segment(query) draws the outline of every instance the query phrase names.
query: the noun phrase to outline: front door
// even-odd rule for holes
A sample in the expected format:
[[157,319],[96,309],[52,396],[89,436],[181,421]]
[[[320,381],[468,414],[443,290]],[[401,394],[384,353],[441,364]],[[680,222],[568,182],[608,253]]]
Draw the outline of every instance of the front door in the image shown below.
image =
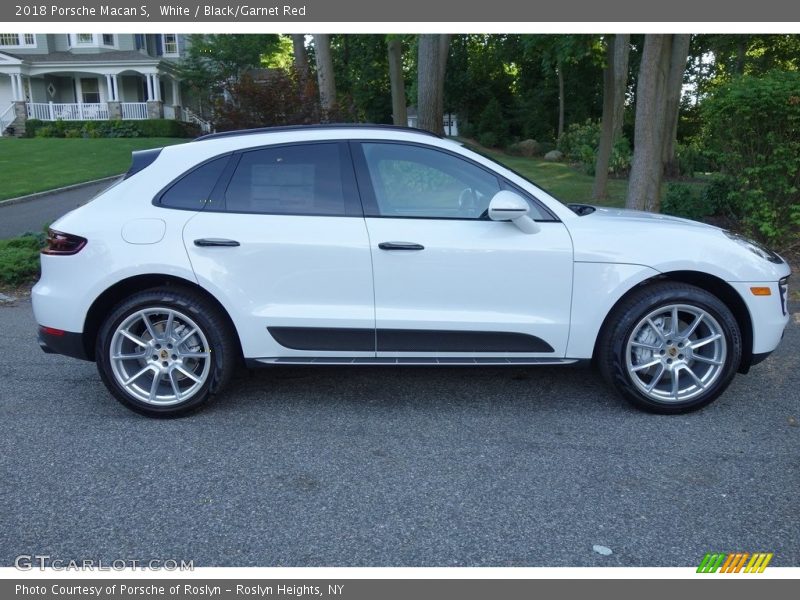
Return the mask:
[[411,144],[381,142],[362,142],[353,146],[371,246],[375,287],[377,352],[379,357],[411,358],[416,357],[564,358],[569,331],[573,256],[571,238],[563,225],[531,200],[531,216],[539,222],[540,231],[529,235],[511,223],[488,220],[487,209],[491,196],[510,185],[481,165],[439,148]]

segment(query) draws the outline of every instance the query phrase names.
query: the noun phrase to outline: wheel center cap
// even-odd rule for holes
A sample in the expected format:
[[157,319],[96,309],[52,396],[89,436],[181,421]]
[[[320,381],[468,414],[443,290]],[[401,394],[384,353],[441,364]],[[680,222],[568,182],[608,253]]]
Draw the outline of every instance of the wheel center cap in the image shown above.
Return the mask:
[[161,350],[160,355],[161,359],[167,359],[169,355],[167,351],[165,350]]
[[668,349],[668,353],[671,357],[675,357],[678,353],[678,351],[676,347],[674,346],[670,346]]

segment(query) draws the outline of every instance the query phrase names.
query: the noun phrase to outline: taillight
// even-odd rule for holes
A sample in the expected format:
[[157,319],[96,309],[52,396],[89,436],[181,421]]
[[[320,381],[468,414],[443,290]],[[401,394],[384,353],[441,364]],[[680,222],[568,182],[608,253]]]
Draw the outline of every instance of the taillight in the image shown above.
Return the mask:
[[77,253],[86,245],[87,241],[85,238],[78,236],[49,229],[45,247],[40,251],[44,254],[51,255],[73,255]]

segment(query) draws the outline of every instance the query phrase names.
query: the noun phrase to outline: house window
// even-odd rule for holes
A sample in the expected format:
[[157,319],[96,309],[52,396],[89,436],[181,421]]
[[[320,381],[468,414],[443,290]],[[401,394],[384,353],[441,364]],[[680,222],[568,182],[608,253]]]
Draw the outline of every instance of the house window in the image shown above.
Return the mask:
[[70,34],[69,37],[71,46],[91,46],[98,47],[102,46],[107,47],[115,47],[115,35],[106,33],[101,34],[87,33],[78,33],[76,34]]
[[97,78],[82,78],[81,81],[82,100],[84,104],[100,103],[99,82]]
[[177,34],[162,34],[163,48],[163,54],[167,56],[178,56],[178,45]]
[[0,47],[35,47],[36,45],[35,34],[0,33]]

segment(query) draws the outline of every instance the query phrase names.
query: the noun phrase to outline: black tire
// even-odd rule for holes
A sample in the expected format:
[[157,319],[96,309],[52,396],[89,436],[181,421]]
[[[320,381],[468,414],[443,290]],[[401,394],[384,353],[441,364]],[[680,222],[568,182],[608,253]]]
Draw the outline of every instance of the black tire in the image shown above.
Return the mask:
[[[165,418],[181,416],[197,409],[225,388],[235,371],[239,354],[237,338],[225,315],[215,306],[190,289],[175,287],[161,287],[144,290],[131,296],[114,307],[99,329],[96,341],[96,360],[99,373],[104,383],[117,400],[130,409],[146,416]],[[157,307],[167,309],[190,318],[205,337],[208,345],[207,351],[208,357],[196,361],[208,361],[209,365],[204,374],[205,378],[185,400],[180,400],[180,394],[176,393],[178,400],[174,403],[162,406],[143,401],[127,390],[117,378],[113,369],[110,351],[115,332],[127,320],[140,311]],[[153,383],[156,387],[167,384]],[[172,384],[171,374],[168,381]]]
[[[713,401],[725,391],[738,369],[742,355],[742,338],[738,323],[728,307],[715,296],[696,286],[674,282],[658,282],[643,287],[633,292],[616,307],[608,317],[599,337],[596,355],[598,367],[605,380],[633,405],[646,411],[662,414],[680,414],[700,409]],[[686,394],[697,394],[684,400],[655,398],[641,388],[643,380],[629,370],[628,361],[634,361],[629,345],[640,340],[631,337],[645,331],[642,320],[655,311],[677,305],[690,307],[708,314],[711,318],[705,320],[714,325],[709,331],[718,329],[722,336],[714,345],[724,343],[724,359],[720,356],[717,362],[723,364],[707,367],[715,370],[713,379],[709,374],[707,389],[697,384]],[[682,352],[674,343],[669,345],[650,327],[658,341],[652,343],[667,349],[666,354],[661,350],[643,350],[650,353],[639,365],[644,366],[644,360],[651,362],[669,359],[670,353]],[[672,367],[662,363],[650,368],[653,372],[650,382],[656,378],[656,372],[661,369],[659,377],[667,372],[670,384],[675,376],[664,369]],[[702,369],[706,362],[693,361]],[[703,319],[699,319],[698,331],[703,327]],[[679,372],[676,386],[681,385]],[[661,331],[665,338],[671,336]],[[693,376],[689,383],[697,380]]]

